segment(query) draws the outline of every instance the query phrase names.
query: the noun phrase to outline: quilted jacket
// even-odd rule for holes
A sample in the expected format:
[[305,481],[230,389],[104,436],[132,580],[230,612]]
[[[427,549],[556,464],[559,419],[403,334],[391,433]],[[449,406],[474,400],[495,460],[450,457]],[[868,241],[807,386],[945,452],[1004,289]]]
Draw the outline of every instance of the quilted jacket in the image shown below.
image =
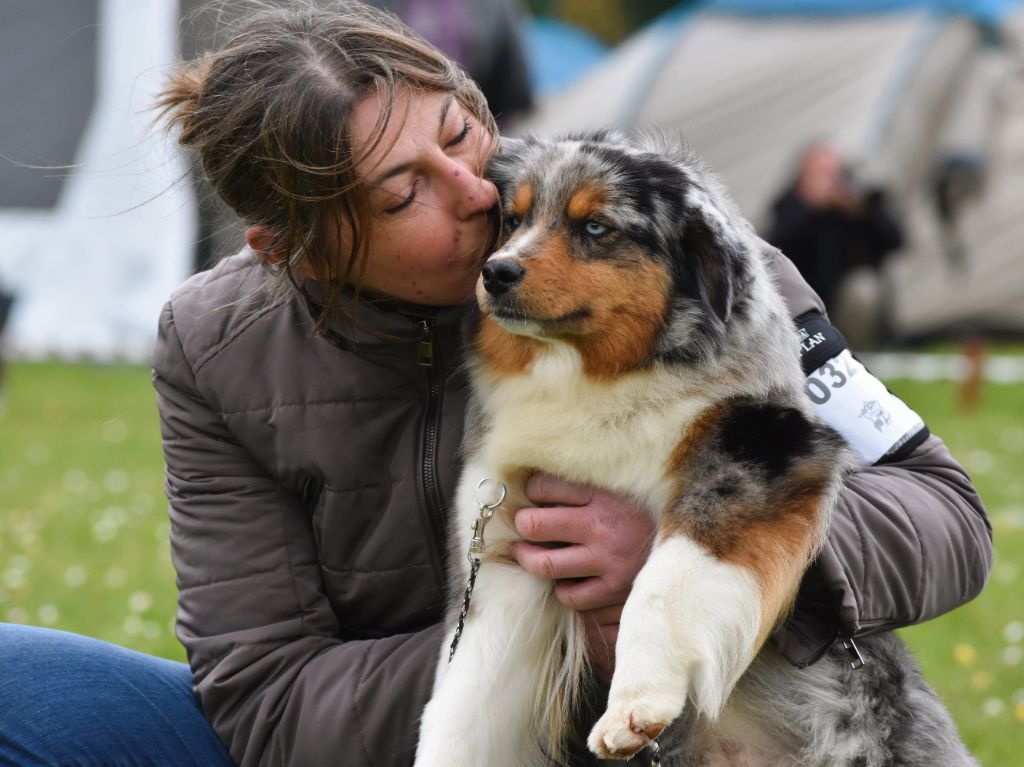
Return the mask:
[[[336,315],[325,335],[313,335],[313,309],[298,291],[273,298],[263,289],[269,274],[250,251],[245,251],[192,278],[176,291],[162,313],[154,369],[166,463],[173,557],[180,596],[176,630],[188,653],[196,692],[211,723],[239,765],[400,767],[412,763],[419,714],[430,693],[445,600],[445,523],[456,477],[467,382],[459,367],[460,310],[436,311],[362,303],[353,316]],[[826,548],[808,575],[794,615],[775,638],[794,663],[811,663],[834,639],[919,622],[951,609],[979,593],[991,564],[991,527],[968,478],[935,436],[898,463],[864,469],[852,477],[842,495]],[[776,266],[793,317],[821,306],[787,261]]]

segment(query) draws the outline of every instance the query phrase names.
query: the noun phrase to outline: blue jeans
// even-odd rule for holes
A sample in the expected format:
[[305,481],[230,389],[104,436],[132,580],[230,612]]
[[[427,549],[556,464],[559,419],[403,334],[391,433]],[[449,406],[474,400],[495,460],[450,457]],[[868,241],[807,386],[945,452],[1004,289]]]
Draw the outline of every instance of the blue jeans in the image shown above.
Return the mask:
[[135,652],[82,636],[45,629],[0,623],[0,767],[122,767],[231,767],[232,761],[203,715],[191,689],[191,673],[186,665]]

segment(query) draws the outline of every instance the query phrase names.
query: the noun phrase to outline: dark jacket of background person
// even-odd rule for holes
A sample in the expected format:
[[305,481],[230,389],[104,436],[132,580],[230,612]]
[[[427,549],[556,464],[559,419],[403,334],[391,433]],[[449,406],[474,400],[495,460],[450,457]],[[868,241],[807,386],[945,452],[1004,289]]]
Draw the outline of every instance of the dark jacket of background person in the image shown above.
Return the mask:
[[490,110],[501,127],[506,127],[532,107],[533,101],[530,73],[522,37],[524,5],[520,0],[369,0],[370,4],[391,11],[441,51],[462,65],[484,93]]
[[863,193],[861,209],[855,213],[840,209],[814,207],[802,198],[795,187],[789,187],[773,204],[771,221],[766,239],[785,253],[828,308],[832,310],[838,288],[844,276],[858,267],[879,268],[888,254],[899,248],[903,241],[901,227],[889,208],[884,195],[879,189]]
[[[312,337],[313,313],[296,291],[275,302],[260,292],[268,274],[251,253],[244,252],[193,278],[175,293],[162,316],[154,367],[166,460],[172,547],[180,592],[177,631],[188,653],[203,710],[240,765],[410,765],[421,711],[430,695],[448,589],[445,580],[445,512],[454,496],[467,383],[460,370],[459,311],[406,310],[363,304],[352,323],[337,316],[326,335]],[[809,663],[839,635],[858,635],[926,620],[972,599],[982,588],[991,564],[990,527],[972,484],[937,437],[931,437],[898,464],[866,468],[851,478],[841,497],[827,544],[807,579],[794,615],[775,636],[788,659]],[[779,259],[780,280],[793,317],[822,306],[792,267]]]

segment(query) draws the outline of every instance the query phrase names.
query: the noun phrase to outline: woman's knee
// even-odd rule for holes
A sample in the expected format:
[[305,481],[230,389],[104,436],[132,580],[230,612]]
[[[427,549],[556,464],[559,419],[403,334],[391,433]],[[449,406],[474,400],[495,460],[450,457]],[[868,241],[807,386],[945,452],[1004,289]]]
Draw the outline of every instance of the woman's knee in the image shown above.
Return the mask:
[[[96,763],[185,765],[229,763],[218,740],[205,720],[191,690],[191,675],[186,665],[142,654],[83,636],[39,628],[0,624],[0,666],[6,671],[0,677],[0,763],[6,757],[18,765],[65,763],[90,764],[89,755],[95,755]],[[124,759],[111,759],[111,754],[124,754]]]

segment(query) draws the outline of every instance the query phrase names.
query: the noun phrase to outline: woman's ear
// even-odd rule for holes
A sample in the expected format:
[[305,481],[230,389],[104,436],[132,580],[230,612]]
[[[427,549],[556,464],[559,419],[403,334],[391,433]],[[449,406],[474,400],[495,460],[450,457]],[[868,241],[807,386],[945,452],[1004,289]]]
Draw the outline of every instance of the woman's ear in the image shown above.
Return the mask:
[[246,228],[245,239],[248,246],[262,258],[269,263],[277,265],[283,261],[286,255],[283,251],[277,232],[274,228],[266,225],[253,225]]

